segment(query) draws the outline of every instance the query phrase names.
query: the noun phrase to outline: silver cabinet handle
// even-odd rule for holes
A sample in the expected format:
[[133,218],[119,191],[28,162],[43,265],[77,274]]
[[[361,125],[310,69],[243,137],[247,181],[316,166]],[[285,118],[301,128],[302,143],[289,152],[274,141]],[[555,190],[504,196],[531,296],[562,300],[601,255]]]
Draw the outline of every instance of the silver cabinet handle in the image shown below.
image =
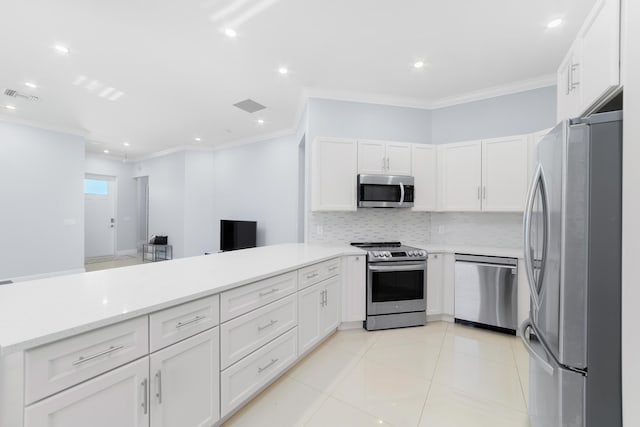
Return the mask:
[[161,370],[158,370],[155,375],[156,381],[156,392],[155,394],[158,401],[158,404],[162,404],[162,383]]
[[274,288],[267,292],[263,292],[259,293],[259,297],[263,297],[274,293],[279,291],[279,289],[278,288]]
[[390,159],[391,158],[387,157],[387,170],[391,169],[390,168]]
[[338,269],[338,266],[332,266],[334,267],[330,267],[328,270],[331,272],[332,272]]
[[178,329],[188,325],[199,321],[205,318],[205,316],[197,315],[197,316],[190,320],[183,322],[178,322],[175,327]]
[[479,185],[477,188],[477,197],[479,201],[481,198],[481,189]]
[[270,327],[274,325],[279,321],[277,320],[273,320],[273,319],[267,324],[262,326],[258,326],[257,329],[259,332]]
[[124,345],[120,345],[118,346],[111,346],[107,349],[105,350],[89,356],[80,356],[76,361],[72,362],[72,366],[77,366],[82,364],[86,362],[97,358],[106,355],[110,354],[124,348]]
[[307,279],[311,279],[316,277],[320,274],[316,272],[317,273],[310,274],[312,275],[307,275],[306,277]]
[[482,195],[483,200],[486,200],[486,193],[487,195],[486,186],[485,184],[483,187],[483,197]]
[[384,156],[382,159],[382,169],[385,170],[386,168],[386,161]]
[[319,294],[320,298],[320,306],[323,307],[324,305],[324,291],[323,291]]
[[271,360],[268,364],[263,367],[258,367],[258,373],[261,373],[272,366],[276,363],[277,363],[279,359],[277,358],[273,359],[271,359]]
[[144,411],[145,416],[148,412],[148,380],[146,377],[141,383],[141,385],[143,389],[143,401],[141,405]]
[[570,68],[570,91],[572,91],[577,88],[580,84],[578,80],[577,83],[574,79],[574,72],[579,68],[580,64],[576,63],[577,64],[572,64]]
[[324,304],[325,308],[327,306],[328,298],[327,292],[328,292],[325,288],[324,293]]

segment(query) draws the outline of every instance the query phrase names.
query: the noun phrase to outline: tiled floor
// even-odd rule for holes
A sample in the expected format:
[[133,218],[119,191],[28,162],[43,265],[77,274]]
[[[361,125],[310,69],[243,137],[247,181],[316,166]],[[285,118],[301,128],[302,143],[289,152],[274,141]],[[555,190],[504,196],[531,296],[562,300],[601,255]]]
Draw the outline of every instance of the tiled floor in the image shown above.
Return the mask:
[[339,331],[225,423],[224,427],[257,426],[306,426],[357,427],[361,426],[464,427],[523,427],[529,425],[526,412],[526,392],[528,385],[528,354],[517,338],[510,336],[438,321],[423,327],[370,332],[362,330]]
[[128,266],[142,263],[142,254],[130,255],[112,256],[89,258],[85,260],[85,271],[89,272],[108,269]]

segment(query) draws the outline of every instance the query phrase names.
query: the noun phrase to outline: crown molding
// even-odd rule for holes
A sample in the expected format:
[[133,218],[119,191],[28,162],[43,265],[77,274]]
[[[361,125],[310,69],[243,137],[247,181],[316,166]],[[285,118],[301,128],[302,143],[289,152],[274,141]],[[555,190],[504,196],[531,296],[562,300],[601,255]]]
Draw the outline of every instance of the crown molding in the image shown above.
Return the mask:
[[280,131],[278,131],[247,138],[235,140],[212,147],[213,151],[218,151],[261,142],[266,141],[277,138],[294,135],[296,134],[296,128],[287,128]]
[[35,121],[11,116],[0,112],[0,120],[5,122],[17,124],[36,128],[49,131],[68,134],[85,138],[86,139],[90,133],[87,129],[53,125]]
[[461,94],[443,98],[431,102],[430,109],[438,109],[471,102],[483,100],[501,96],[513,94],[546,87],[557,85],[557,78],[555,74],[552,74],[539,77],[486,88]]
[[318,88],[305,88],[303,91],[303,98],[307,100],[310,98],[327,99],[340,101],[365,103],[410,108],[428,109],[432,106],[429,101],[421,99],[413,98],[397,97],[378,94],[335,90]]

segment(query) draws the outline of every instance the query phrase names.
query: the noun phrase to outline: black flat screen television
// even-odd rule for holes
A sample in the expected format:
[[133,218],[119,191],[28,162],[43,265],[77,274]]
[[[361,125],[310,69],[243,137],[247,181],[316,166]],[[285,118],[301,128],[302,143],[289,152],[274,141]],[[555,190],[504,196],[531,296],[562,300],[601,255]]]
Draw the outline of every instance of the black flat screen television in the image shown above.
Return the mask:
[[256,239],[257,221],[248,221],[220,220],[220,251],[228,251],[256,247]]

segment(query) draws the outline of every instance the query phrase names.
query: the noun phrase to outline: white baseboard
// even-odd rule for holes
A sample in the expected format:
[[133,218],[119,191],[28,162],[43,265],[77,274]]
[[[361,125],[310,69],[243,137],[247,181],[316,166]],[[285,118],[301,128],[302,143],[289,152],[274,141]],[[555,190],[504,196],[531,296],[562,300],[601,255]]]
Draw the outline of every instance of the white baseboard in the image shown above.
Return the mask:
[[338,326],[338,330],[343,330],[362,329],[363,327],[363,321],[351,321],[347,322],[343,322]]
[[120,250],[116,251],[116,255],[118,256],[129,255],[137,255],[138,251],[136,248],[132,249]]
[[16,283],[19,282],[23,282],[27,281],[43,279],[51,277],[83,273],[85,272],[85,268],[79,268],[81,269],[76,269],[60,271],[39,274],[35,275],[24,276],[9,278],[7,280],[11,280]]
[[427,321],[443,321],[451,323],[455,322],[454,321],[454,316],[452,315],[440,313],[438,314],[427,314]]

